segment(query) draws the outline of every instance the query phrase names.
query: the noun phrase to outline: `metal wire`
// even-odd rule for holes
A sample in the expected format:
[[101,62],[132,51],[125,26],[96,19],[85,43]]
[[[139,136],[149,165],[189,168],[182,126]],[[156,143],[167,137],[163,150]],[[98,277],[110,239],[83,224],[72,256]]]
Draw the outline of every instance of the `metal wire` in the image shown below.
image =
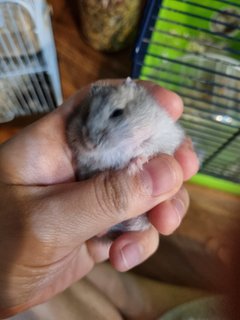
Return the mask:
[[[193,85],[182,84],[182,82],[179,82],[167,79],[161,76],[157,76],[147,75],[143,73],[143,75],[150,77],[152,77],[156,80],[160,80],[164,82],[178,86],[180,85],[185,88],[190,90],[195,91],[196,89],[197,88]],[[238,103],[240,104],[240,100],[235,98],[230,98],[218,93],[214,92],[211,90],[202,89],[198,88],[198,92],[204,93],[212,97],[217,97],[221,99],[229,100],[233,102]],[[227,108],[231,108],[224,104],[216,103],[218,104],[214,103],[211,102],[211,105],[226,109]],[[169,75],[175,74],[176,75],[182,75],[179,73],[175,73],[170,70],[169,71]],[[164,69],[160,67],[156,68],[154,69],[163,71]],[[201,101],[207,103],[209,103],[210,102],[202,99],[198,101]],[[166,68],[164,72],[168,72]],[[193,79],[193,77],[189,77],[189,79]],[[183,76],[183,74],[180,78],[180,81]],[[145,67],[147,66],[145,65],[144,65]]]
[[184,66],[199,70],[203,71],[224,77],[236,80],[240,80],[240,77],[235,76],[233,75],[229,75],[225,73],[201,66],[200,68],[198,65],[175,59],[165,57],[165,56],[159,54],[159,55],[154,54],[152,53],[148,53],[148,55],[158,59],[160,60],[164,60]]
[[[149,64],[145,63],[137,62],[137,64],[143,67],[145,67],[147,68],[165,72],[169,74],[170,75],[175,75],[179,77],[185,78],[186,77],[191,80],[195,82],[195,83],[199,83],[207,85],[213,87],[211,88],[217,87],[222,88],[226,88],[230,91],[232,91],[235,93],[240,93],[240,89],[232,87],[231,87],[228,85],[218,83],[214,81],[208,80],[202,78],[198,78],[187,73],[182,72],[178,72],[173,70],[169,68],[165,68],[161,66],[156,66]],[[226,99],[230,99],[228,97],[222,96],[223,97]],[[210,91],[211,95],[213,94],[212,91]],[[238,102],[239,100],[237,99],[236,101]]]
[[[232,1],[214,0],[207,5],[189,0],[174,0],[175,3],[184,3],[189,5],[191,9],[175,5],[171,8],[171,2],[156,0],[155,5],[151,7],[151,13],[147,15],[149,18],[138,40],[134,62],[133,77],[140,77],[145,80],[152,80],[179,94],[184,99],[185,110],[180,122],[183,126],[187,134],[191,136],[201,159],[201,171],[208,174],[237,182],[240,182],[240,78],[240,36],[240,5]],[[216,9],[213,2],[229,5],[229,9],[225,7]],[[207,28],[205,23],[212,23],[215,28]],[[221,31],[221,27],[230,30],[225,33]],[[217,19],[223,15],[227,19]],[[195,32],[199,32],[199,37],[195,37]],[[223,54],[232,58],[223,58]],[[204,10],[209,13],[204,16]],[[179,27],[181,31],[177,32]]]
[[236,6],[234,7],[239,7],[240,9],[240,4],[238,4],[228,0],[213,0],[211,1],[217,2],[221,2],[226,4]]
[[215,37],[228,39],[229,40],[236,42],[240,42],[240,39],[235,38],[231,36],[229,36],[220,32],[217,32],[211,31],[207,29],[200,27],[199,27],[185,23],[181,23],[176,21],[170,20],[172,19],[163,18],[159,19],[161,18],[156,17],[156,20],[160,20],[177,26],[181,26],[194,30],[203,31],[201,32],[209,34]]
[[[162,7],[161,8],[166,10],[172,12],[178,13],[183,15],[186,16],[194,17],[202,20],[214,22],[214,23],[229,27],[232,25],[228,23],[227,23],[214,19],[211,18],[211,20],[205,17],[198,14],[196,14],[180,10],[171,8],[167,6],[162,5]],[[238,15],[237,16],[240,20],[240,16]],[[239,29],[240,27],[236,27],[236,29]]]
[[[209,112],[213,112],[212,111],[216,106],[215,110],[221,109],[226,112],[226,105],[206,100],[207,99],[200,98],[191,94],[188,94],[175,88],[174,89],[175,92],[180,94],[183,97],[191,99],[191,100],[199,105],[199,102],[203,103],[209,106]],[[179,82],[169,80],[162,77],[154,76],[150,74],[143,73],[142,75],[146,78],[153,80],[155,80],[174,85],[175,87],[181,86],[182,88],[189,89],[191,92],[196,93],[193,86],[188,86]],[[234,109],[227,108],[227,114],[230,115],[235,118],[235,119],[240,121],[240,114],[233,110]],[[197,93],[200,92],[205,92],[200,89],[198,89]],[[192,105],[193,109],[196,105]],[[204,109],[204,107],[201,108]]]
[[222,65],[235,67],[239,67],[239,64],[234,63],[229,61],[230,62],[223,61],[215,57],[216,58],[213,58],[210,56],[204,54],[197,51],[191,50],[192,51],[184,49],[175,47],[175,46],[158,41],[151,41],[147,39],[143,39],[143,43],[144,42],[148,44],[150,43],[153,45],[161,47],[161,46],[179,52],[186,54],[192,55],[196,57],[200,57],[208,59],[209,61],[220,62]]
[[[232,53],[237,55],[240,54],[240,50],[239,50],[224,46],[221,44],[220,44],[209,42],[206,40],[197,39],[194,37],[192,37],[187,34],[178,34],[168,31],[162,29],[158,29],[157,32],[161,33],[161,34],[169,36],[169,39],[174,38],[183,39],[187,41],[188,42],[196,42],[196,43],[209,48],[212,49],[221,51],[221,52],[225,51],[229,53]],[[156,30],[152,27],[148,27],[151,32],[155,31]],[[148,39],[144,38],[143,40],[145,41],[148,40],[148,43],[152,43],[153,42]]]
[[[215,12],[221,13],[222,11],[210,6],[211,5],[207,5],[207,6],[202,4],[193,2],[188,0],[173,0],[176,2],[189,4],[196,7],[201,8]],[[230,12],[226,12],[228,11],[224,12],[224,14],[231,16],[233,16],[239,18],[240,16],[237,14]],[[233,5],[236,6],[236,4]]]

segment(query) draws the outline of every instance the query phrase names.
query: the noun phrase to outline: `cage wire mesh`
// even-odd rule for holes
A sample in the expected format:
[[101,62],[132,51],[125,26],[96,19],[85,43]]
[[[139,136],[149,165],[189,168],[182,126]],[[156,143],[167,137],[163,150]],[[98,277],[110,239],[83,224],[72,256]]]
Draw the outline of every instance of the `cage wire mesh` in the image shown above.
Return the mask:
[[56,55],[51,26],[49,8],[44,0],[8,0],[0,0],[0,123],[9,121],[18,116],[46,112],[51,110],[62,101],[62,97]]
[[192,138],[201,163],[200,172],[213,176],[218,177],[238,183],[240,182],[240,53],[240,5],[239,0],[226,1],[214,0],[191,1],[185,0],[151,0],[147,2],[140,34],[135,50],[133,70],[133,77],[154,81],[165,87],[178,93],[184,99],[185,111],[180,121],[188,135]]

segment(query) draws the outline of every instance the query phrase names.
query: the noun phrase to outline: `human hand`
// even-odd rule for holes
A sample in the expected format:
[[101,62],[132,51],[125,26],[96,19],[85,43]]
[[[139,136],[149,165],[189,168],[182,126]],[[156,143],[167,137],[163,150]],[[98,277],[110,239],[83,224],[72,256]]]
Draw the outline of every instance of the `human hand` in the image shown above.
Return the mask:
[[[151,255],[158,246],[158,233],[169,234],[178,227],[187,209],[189,201],[188,194],[182,185],[183,181],[192,176],[198,169],[197,159],[188,140],[182,145],[173,157],[162,155],[150,161],[139,174],[133,177],[126,173],[127,169],[115,172],[105,172],[89,180],[76,182],[72,162],[72,154],[66,142],[65,133],[66,119],[73,108],[81,103],[90,87],[85,87],[56,110],[23,130],[0,147],[0,239],[1,243],[0,254],[0,316],[8,316],[24,310],[31,306],[45,301],[88,273],[96,263],[109,259],[113,266],[120,271],[125,271],[140,263]],[[125,233],[111,243],[98,240],[95,236],[118,223],[148,211],[149,219],[153,227],[142,232]],[[176,121],[183,109],[182,102],[178,96],[149,82],[140,81],[169,112]],[[119,85],[120,80],[111,80],[112,84]]]

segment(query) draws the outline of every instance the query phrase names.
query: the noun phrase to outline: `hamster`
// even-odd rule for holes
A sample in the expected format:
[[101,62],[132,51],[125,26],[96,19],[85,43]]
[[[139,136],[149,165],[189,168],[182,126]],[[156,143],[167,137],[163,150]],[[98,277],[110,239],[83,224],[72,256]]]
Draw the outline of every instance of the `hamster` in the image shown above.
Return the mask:
[[[87,179],[100,172],[110,169],[116,170],[128,167],[128,174],[134,174],[141,169],[143,164],[153,157],[161,153],[172,155],[182,142],[184,137],[184,131],[179,125],[174,122],[164,109],[155,100],[147,91],[144,87],[127,78],[120,86],[102,85],[93,85],[88,95],[84,100],[79,107],[77,107],[68,119],[66,131],[68,143],[73,153],[76,167],[77,178],[80,180]],[[140,231],[149,227],[149,222],[145,213],[139,217],[128,220],[111,228],[107,233],[120,233],[128,231]]]

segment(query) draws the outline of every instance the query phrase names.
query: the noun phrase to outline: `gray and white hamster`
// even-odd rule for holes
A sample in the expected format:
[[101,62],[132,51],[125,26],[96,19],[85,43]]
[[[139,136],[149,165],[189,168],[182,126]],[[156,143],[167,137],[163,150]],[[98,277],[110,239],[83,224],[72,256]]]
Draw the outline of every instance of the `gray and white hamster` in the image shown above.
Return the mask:
[[[81,104],[72,114],[68,120],[67,127],[67,138],[69,145],[73,152],[75,163],[77,170],[77,178],[80,180],[86,179],[102,171],[110,169],[119,169],[129,166],[128,170],[129,174],[134,174],[141,169],[144,162],[161,153],[172,155],[184,139],[184,133],[181,127],[173,121],[167,113],[154,99],[147,91],[144,87],[138,84],[128,77],[120,86],[102,85],[93,85],[88,95]],[[119,233],[129,231],[140,231],[146,229],[149,225],[146,213],[136,218],[131,219],[117,225],[110,229],[109,233]]]

